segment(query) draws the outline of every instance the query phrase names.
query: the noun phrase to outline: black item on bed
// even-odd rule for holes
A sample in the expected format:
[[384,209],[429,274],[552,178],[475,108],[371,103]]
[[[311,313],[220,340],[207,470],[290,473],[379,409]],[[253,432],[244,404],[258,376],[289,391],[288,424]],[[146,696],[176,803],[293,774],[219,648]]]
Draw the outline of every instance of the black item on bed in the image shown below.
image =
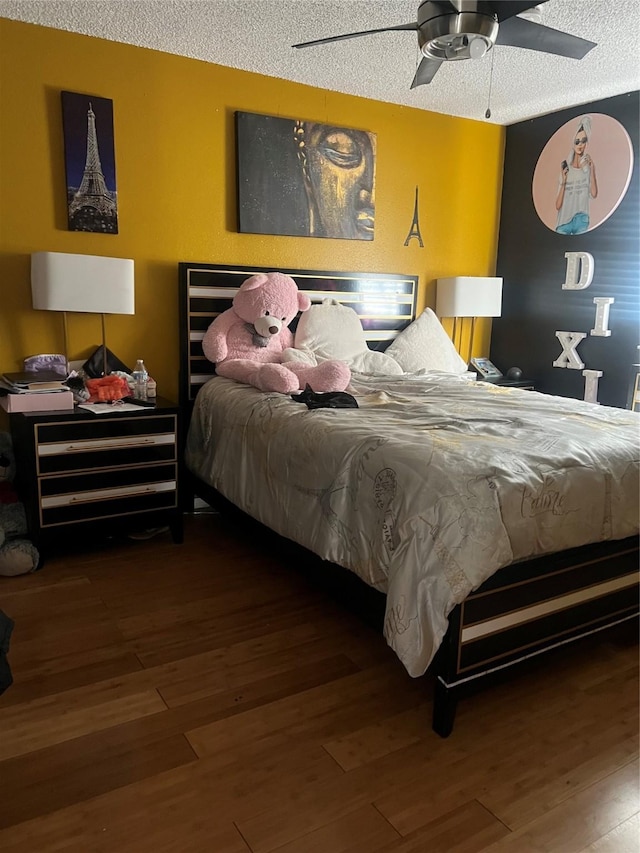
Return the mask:
[[294,401],[306,404],[309,409],[326,408],[358,408],[358,404],[355,397],[345,392],[314,392],[307,383],[304,391],[297,394],[290,395]]

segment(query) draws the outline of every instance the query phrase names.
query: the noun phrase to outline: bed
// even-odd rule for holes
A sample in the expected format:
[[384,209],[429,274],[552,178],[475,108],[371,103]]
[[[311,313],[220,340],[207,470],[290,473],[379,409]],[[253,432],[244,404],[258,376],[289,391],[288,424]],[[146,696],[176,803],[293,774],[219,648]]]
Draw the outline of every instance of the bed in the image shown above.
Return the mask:
[[[301,545],[331,565],[342,567],[385,597],[384,636],[412,677],[431,671],[435,678],[433,728],[444,737],[452,732],[456,703],[466,690],[546,651],[638,616],[638,415],[625,411],[471,380],[463,373],[433,372],[393,375],[354,373],[351,387],[358,409],[310,409],[288,396],[268,393],[218,377],[202,353],[201,340],[212,318],[229,306],[235,290],[249,274],[267,270],[185,262],[179,265],[181,334],[181,401],[190,424],[184,456],[195,493],[209,500],[216,493],[275,532]],[[329,297],[356,310],[371,350],[393,346],[416,328],[417,278],[412,276],[285,270],[317,304]]]

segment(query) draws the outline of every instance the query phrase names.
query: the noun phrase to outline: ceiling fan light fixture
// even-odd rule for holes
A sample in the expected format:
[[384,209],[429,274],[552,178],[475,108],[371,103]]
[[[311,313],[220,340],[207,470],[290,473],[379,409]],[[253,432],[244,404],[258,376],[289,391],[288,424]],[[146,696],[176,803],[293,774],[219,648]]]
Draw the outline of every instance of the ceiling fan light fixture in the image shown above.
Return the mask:
[[469,57],[472,59],[479,59],[485,56],[488,51],[493,45],[487,40],[481,37],[473,37],[469,43]]
[[475,58],[481,58],[493,47],[498,33],[498,23],[495,16],[477,12],[464,12],[452,14],[433,14],[433,4],[427,2],[421,5],[418,26],[418,36],[421,53],[427,58],[441,60],[453,60]]

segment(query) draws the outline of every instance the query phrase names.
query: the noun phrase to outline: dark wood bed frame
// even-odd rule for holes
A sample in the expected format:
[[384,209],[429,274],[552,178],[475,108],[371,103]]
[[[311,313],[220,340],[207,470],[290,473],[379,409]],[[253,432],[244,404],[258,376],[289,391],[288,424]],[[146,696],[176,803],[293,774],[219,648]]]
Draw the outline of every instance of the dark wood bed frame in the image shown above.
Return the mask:
[[[450,614],[448,631],[429,670],[435,678],[433,729],[444,738],[452,732],[458,698],[481,684],[499,678],[506,670],[553,649],[638,617],[638,537],[590,545],[510,565],[495,573]],[[249,275],[270,269],[183,262],[179,266],[180,330],[180,402],[187,425],[198,389],[214,375],[214,367],[202,354],[201,339],[213,318],[230,306],[235,291]],[[383,349],[415,317],[418,279],[413,276],[279,269],[292,276],[315,303],[330,295],[358,311],[370,348]],[[190,493],[218,506],[221,498],[208,484],[190,476]],[[353,573],[337,567],[338,571],[349,578],[348,588],[352,590]]]

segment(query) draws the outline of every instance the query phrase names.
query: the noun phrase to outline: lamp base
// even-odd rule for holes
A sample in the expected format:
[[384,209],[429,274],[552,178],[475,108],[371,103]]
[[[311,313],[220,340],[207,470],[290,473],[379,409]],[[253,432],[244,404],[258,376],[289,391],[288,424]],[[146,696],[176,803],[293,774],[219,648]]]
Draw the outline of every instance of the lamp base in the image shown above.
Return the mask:
[[107,356],[106,337],[105,316],[103,312],[101,315],[102,341],[103,359],[103,376],[107,376],[109,372]]
[[466,360],[468,364],[473,356],[473,350],[475,334],[476,322],[476,317],[472,318],[471,326],[470,339],[468,353]]

